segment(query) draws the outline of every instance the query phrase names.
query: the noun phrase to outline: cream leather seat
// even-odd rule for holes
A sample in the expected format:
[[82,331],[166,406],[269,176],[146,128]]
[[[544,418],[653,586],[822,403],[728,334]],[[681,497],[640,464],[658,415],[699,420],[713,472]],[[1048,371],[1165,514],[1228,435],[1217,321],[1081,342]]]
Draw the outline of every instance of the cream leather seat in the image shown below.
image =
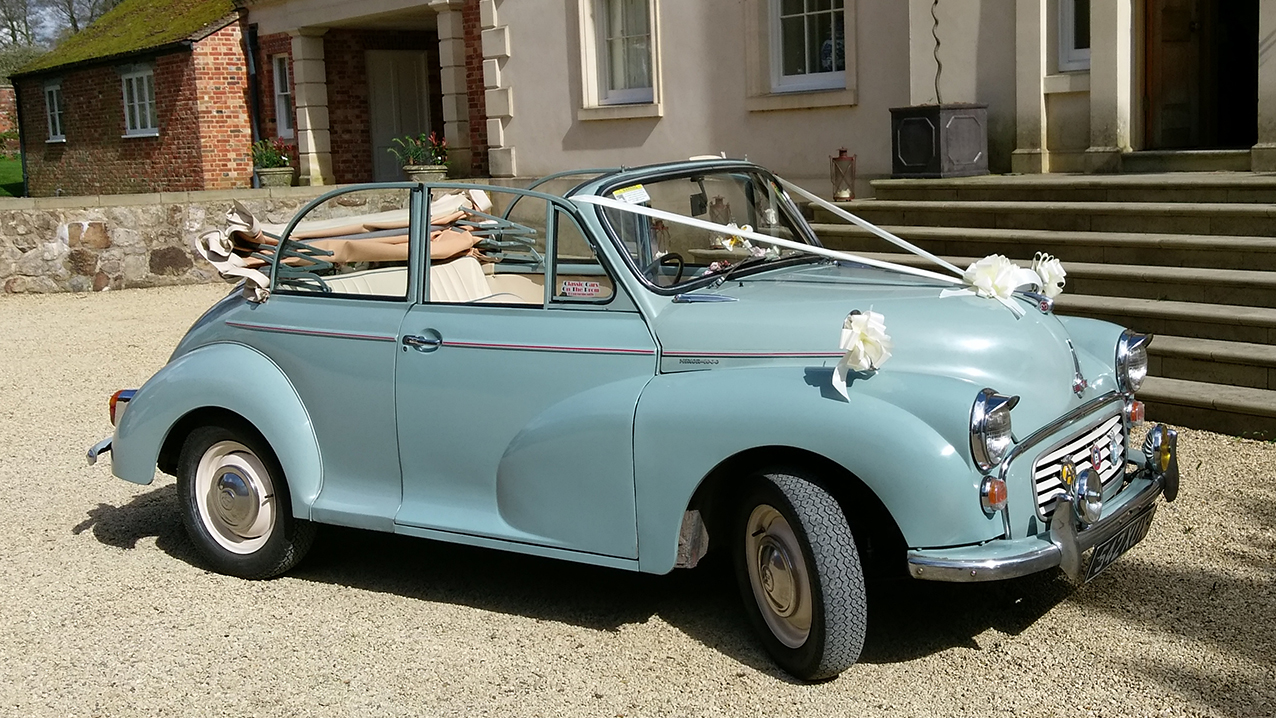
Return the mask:
[[[431,265],[430,282],[431,301],[443,303],[468,303],[541,304],[543,299],[543,285],[535,281],[540,276],[511,273],[486,276],[482,264],[476,259],[469,256]],[[407,293],[407,267],[388,267],[323,278],[333,293],[403,298]]]

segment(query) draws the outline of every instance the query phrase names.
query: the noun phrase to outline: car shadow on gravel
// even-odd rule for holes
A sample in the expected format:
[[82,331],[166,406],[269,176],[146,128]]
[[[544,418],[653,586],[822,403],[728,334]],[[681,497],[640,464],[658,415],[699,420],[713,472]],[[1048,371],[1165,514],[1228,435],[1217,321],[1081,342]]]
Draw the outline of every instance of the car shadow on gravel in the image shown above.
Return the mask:
[[[658,617],[693,639],[777,680],[794,681],[775,666],[754,636],[741,604],[730,564],[721,553],[710,554],[696,570],[676,570],[662,577],[370,531],[324,526],[309,556],[288,575],[295,579],[355,588],[430,602],[449,603],[609,632]],[[1029,626],[1072,591],[1066,582],[1046,576],[989,584],[943,584],[906,580],[876,583],[871,587],[869,633],[861,661],[876,663],[905,662],[958,646],[977,647],[974,637],[991,627],[1013,636]],[[175,485],[169,484],[138,496],[120,507],[100,503],[72,532],[79,535],[89,530],[101,544],[133,550],[141,539],[154,537],[159,550],[194,567],[206,568],[182,527]]]

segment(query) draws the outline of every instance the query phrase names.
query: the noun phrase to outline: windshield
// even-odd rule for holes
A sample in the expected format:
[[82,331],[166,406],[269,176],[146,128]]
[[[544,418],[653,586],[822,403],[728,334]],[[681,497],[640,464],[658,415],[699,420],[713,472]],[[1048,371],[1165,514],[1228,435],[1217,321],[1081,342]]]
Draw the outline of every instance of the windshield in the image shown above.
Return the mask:
[[812,243],[795,208],[772,177],[756,170],[722,170],[693,174],[610,188],[604,196],[634,206],[639,206],[724,226],[719,229],[690,226],[674,221],[646,216],[607,205],[601,209],[609,229],[644,280],[657,289],[683,289],[708,282],[739,269],[741,274],[755,272],[788,258],[809,256],[795,249],[773,247],[760,239],[738,236],[728,228],[733,225],[739,229],[802,244]]

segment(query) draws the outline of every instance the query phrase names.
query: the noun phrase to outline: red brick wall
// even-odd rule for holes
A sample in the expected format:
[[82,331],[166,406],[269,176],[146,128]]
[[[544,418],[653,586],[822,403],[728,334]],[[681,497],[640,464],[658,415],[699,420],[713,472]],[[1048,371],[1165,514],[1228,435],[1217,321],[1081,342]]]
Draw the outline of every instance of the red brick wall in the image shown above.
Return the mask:
[[472,154],[471,165],[471,173],[476,176],[483,177],[489,174],[485,105],[485,91],[482,67],[483,59],[481,43],[481,33],[479,0],[467,0],[462,9],[463,26],[466,51],[466,79],[469,108],[470,145]]
[[[275,80],[274,57],[284,55],[288,57],[289,68],[291,69],[291,37],[286,33],[258,36],[258,54],[256,60],[258,76],[259,104],[261,124],[260,131],[263,138],[269,139],[278,137],[278,127],[274,94]],[[291,163],[294,168],[299,167],[299,158],[296,148],[296,137],[294,128],[294,137],[284,140],[291,148]],[[290,91],[295,99],[295,83],[290,72]],[[295,128],[295,115],[292,120]]]
[[15,131],[17,127],[16,100],[16,92],[12,86],[0,86],[0,134],[12,133],[8,136],[3,138],[3,142],[0,146],[0,154],[15,155],[21,150]]
[[124,137],[125,127],[121,81],[116,66],[85,68],[60,75],[65,106],[63,128],[66,142],[47,144],[47,122],[43,91],[44,81],[58,76],[19,79],[17,89],[26,122],[24,141],[30,192],[33,196],[69,195],[197,190],[203,187],[199,125],[198,95],[191,52],[179,51],[157,57],[152,61],[159,126],[158,137]]
[[427,54],[430,92],[429,97],[432,130],[442,134],[443,124],[437,34],[430,32],[403,32],[339,30],[333,29],[324,34],[324,54],[328,91],[328,101],[334,178],[337,183],[369,182],[373,176],[369,96],[365,52],[369,50],[424,50]]
[[250,186],[252,178],[251,135],[247,68],[243,51],[241,25],[234,23],[201,40],[195,45],[192,56],[198,95],[198,116],[202,163],[203,189],[221,189]]

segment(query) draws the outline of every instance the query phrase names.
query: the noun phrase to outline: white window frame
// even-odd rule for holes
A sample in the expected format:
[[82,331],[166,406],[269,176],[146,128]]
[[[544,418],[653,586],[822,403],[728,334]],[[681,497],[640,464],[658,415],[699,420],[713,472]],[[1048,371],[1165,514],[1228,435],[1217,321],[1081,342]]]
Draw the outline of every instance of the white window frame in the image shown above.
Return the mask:
[[651,87],[615,91],[608,89],[609,68],[606,42],[605,7],[606,0],[578,0],[579,27],[581,44],[582,106],[576,113],[579,120],[604,120],[663,116],[661,81],[660,27],[659,4],[656,0],[645,0],[648,10]]
[[46,115],[48,136],[46,143],[62,143],[66,141],[64,124],[65,106],[62,90],[61,80],[56,80],[45,84],[43,89],[46,107]]
[[1091,0],[1059,0],[1059,26],[1058,39],[1059,45],[1058,68],[1060,72],[1075,71],[1088,71],[1090,67],[1090,48],[1076,48],[1075,25],[1076,16],[1075,11],[1077,2],[1087,2]]
[[794,84],[777,86],[776,75],[780,65],[780,31],[778,6],[774,0],[743,0],[745,10],[744,27],[745,63],[747,83],[746,109],[750,112],[763,112],[831,107],[850,107],[858,104],[857,42],[857,0],[843,0],[843,32],[844,72],[826,73],[839,76],[840,81],[821,88],[816,86],[801,87]]
[[[840,90],[846,88],[846,70],[788,76],[783,73],[782,18],[782,0],[769,0],[769,11],[771,84],[772,91],[776,93],[793,92],[804,92],[828,90]],[[841,10],[843,14],[843,67],[847,66],[845,55],[848,43],[845,37],[847,31],[846,2]],[[804,15],[813,13],[804,11]]]
[[[157,104],[155,98],[156,92],[153,69],[149,67],[127,69],[120,73],[122,98],[125,126],[125,137],[154,137],[159,135]],[[130,84],[131,84],[135,101],[129,102]],[[139,87],[144,91],[142,99],[138,99]]]
[[295,135],[295,118],[293,112],[293,99],[291,88],[290,56],[285,53],[271,57],[274,89],[276,128],[276,136],[282,139],[292,139]]

